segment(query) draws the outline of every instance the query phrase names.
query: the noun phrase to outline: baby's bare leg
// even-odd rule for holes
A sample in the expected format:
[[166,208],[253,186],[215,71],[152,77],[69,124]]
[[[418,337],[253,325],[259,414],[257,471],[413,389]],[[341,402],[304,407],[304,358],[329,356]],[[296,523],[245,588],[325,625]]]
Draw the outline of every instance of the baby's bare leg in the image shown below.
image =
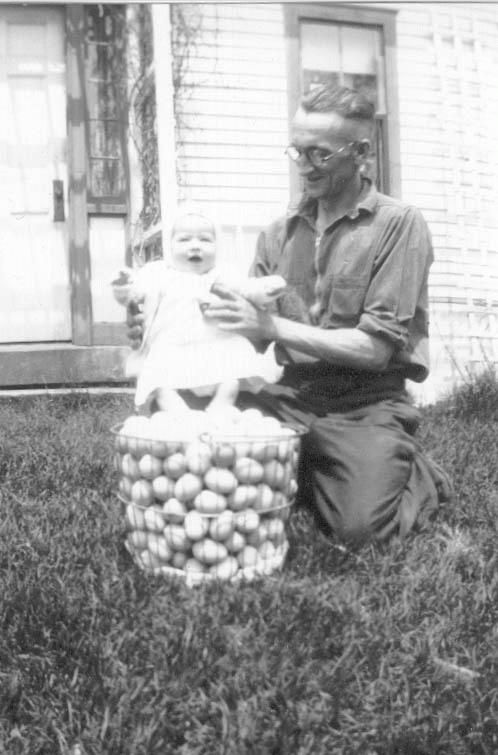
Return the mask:
[[234,405],[238,396],[239,388],[239,383],[237,379],[223,382],[218,385],[215,393],[209,404],[209,409],[221,409],[225,407]]
[[160,410],[167,411],[184,410],[188,408],[187,404],[175,390],[164,388],[160,388],[155,391],[155,399]]

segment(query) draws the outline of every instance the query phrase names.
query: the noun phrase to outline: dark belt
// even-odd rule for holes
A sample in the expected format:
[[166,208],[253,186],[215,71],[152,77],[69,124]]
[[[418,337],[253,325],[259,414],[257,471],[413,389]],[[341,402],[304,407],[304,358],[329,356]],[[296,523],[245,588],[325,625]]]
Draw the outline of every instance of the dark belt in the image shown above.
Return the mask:
[[317,412],[343,410],[400,396],[405,393],[405,377],[398,371],[376,372],[337,367],[323,362],[286,365],[280,385],[291,388],[299,399],[314,407]]

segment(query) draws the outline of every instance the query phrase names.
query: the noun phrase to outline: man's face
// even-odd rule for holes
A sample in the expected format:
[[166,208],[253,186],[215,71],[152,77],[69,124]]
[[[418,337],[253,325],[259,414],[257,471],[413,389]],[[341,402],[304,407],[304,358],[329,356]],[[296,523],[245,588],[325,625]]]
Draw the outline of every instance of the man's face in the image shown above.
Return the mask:
[[303,181],[303,187],[307,195],[315,199],[336,199],[359,170],[353,147],[347,146],[357,138],[354,125],[348,122],[340,116],[332,112],[324,113],[307,112],[300,108],[297,112],[291,125],[291,144],[299,150],[317,147],[331,153],[344,148],[340,153],[331,157],[323,167],[317,168],[310,163],[303,152],[296,163],[300,175]]
[[209,271],[215,265],[216,251],[216,240],[215,231],[208,219],[195,215],[185,215],[177,220],[173,229],[171,241],[171,260],[175,268],[181,271],[202,274]]

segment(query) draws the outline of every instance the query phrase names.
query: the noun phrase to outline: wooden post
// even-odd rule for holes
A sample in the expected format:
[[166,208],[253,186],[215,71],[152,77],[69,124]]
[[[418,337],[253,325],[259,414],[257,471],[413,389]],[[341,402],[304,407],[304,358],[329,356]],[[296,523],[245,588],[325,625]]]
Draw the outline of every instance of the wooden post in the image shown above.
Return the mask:
[[86,116],[84,84],[85,80],[84,54],[85,50],[85,27],[84,6],[79,4],[67,4],[66,9],[67,41],[67,102],[68,124],[68,163],[69,183],[68,200],[69,216],[68,220],[71,287],[72,330],[74,344],[85,346],[92,345],[92,326],[91,281],[87,208],[86,141]]
[[170,4],[153,3],[151,6],[152,12],[153,40],[155,80],[159,175],[161,218],[163,249],[165,255],[169,244],[165,234],[170,226],[175,212],[178,199],[176,168],[175,122],[174,107],[174,92],[172,70],[172,58]]

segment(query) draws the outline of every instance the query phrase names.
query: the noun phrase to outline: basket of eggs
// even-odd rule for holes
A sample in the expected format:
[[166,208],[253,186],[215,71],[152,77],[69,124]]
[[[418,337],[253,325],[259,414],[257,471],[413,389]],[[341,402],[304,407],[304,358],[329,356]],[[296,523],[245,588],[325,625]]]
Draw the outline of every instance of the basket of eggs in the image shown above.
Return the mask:
[[134,415],[113,428],[115,451],[114,465],[118,475],[118,496],[123,506],[126,523],[126,548],[140,568],[153,573],[181,577],[191,586],[213,579],[229,580],[248,579],[268,575],[282,567],[288,548],[286,525],[297,490],[297,468],[301,438],[306,432],[305,427],[285,425],[253,408],[242,411],[233,408],[221,417],[208,412],[189,410],[179,415],[159,411],[149,417]]

